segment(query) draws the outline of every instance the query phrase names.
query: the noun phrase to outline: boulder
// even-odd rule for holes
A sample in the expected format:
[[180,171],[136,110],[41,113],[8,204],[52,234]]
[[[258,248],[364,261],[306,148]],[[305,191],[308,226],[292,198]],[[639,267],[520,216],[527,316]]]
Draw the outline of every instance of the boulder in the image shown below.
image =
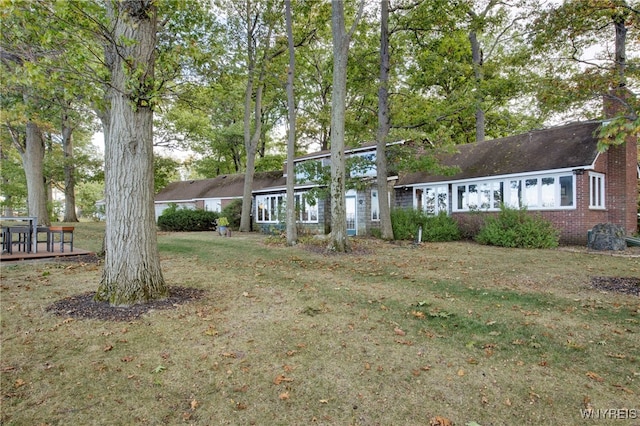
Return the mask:
[[609,223],[602,223],[594,226],[590,232],[587,245],[589,249],[598,250],[625,250],[627,246],[626,244],[625,237],[626,233],[624,227]]

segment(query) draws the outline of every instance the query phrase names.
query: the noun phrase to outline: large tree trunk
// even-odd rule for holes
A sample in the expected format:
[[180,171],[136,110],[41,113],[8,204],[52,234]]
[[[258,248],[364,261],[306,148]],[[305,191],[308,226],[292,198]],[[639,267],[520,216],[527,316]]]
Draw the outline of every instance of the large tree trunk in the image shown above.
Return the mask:
[[79,222],[76,214],[75,191],[75,168],[73,152],[73,147],[72,130],[65,113],[65,117],[63,117],[62,140],[64,159],[64,175],[65,183],[64,187],[65,201],[64,222]]
[[143,0],[124,2],[106,2],[110,18],[115,25],[112,41],[118,43],[122,40],[131,41],[123,45],[113,46],[119,53],[106,59],[111,63],[110,117],[109,129],[105,136],[105,195],[106,207],[105,262],[101,283],[95,296],[97,300],[107,301],[113,305],[130,305],[167,297],[168,290],[161,271],[158,252],[153,199],[153,150],[152,129],[153,113],[150,103],[150,95],[153,88],[154,54],[156,39],[157,12],[153,3]]
[[390,62],[389,53],[388,12],[389,0],[381,0],[381,31],[380,64],[380,78],[378,112],[378,130],[376,152],[376,166],[379,210],[381,231],[381,238],[388,240],[394,239],[388,198],[388,192],[386,146],[386,142],[390,125],[389,121],[388,88]]
[[294,166],[295,146],[295,135],[296,115],[294,95],[294,80],[295,58],[292,27],[292,23],[291,0],[286,0],[285,4],[286,22],[289,56],[289,67],[287,75],[287,94],[289,125],[288,134],[286,170],[287,174],[287,201],[286,224],[287,244],[291,246],[296,244],[297,240],[296,214],[295,203],[295,170]]
[[332,5],[332,26],[334,59],[333,74],[331,121],[331,180],[330,184],[331,202],[331,237],[328,249],[337,252],[346,252],[350,249],[347,237],[345,191],[346,177],[345,154],[345,108],[346,96],[347,62],[350,41],[345,30],[343,3],[338,0],[333,0]]
[[31,121],[26,123],[26,145],[22,157],[26,176],[27,186],[27,200],[29,216],[36,216],[39,225],[49,226],[51,224],[49,214],[47,208],[47,194],[43,169],[45,150],[43,135],[38,125]]

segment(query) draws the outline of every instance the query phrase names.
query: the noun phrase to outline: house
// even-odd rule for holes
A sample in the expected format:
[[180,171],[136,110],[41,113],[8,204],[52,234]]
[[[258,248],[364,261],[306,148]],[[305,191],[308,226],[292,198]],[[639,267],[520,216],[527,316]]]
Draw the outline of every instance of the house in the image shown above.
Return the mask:
[[[155,214],[156,220],[169,205],[175,204],[181,208],[200,209],[219,212],[235,199],[241,199],[243,195],[244,174],[231,174],[227,175],[221,175],[211,179],[195,180],[172,182],[155,195]],[[264,187],[277,187],[281,185],[285,185],[286,181],[281,171],[257,172],[254,177],[253,189],[260,189]]]
[[[404,173],[388,177],[390,190],[389,204],[395,207],[420,209],[429,214],[448,213],[462,223],[471,213],[496,214],[502,204],[516,208],[526,207],[529,211],[537,212],[550,221],[560,230],[561,243],[585,244],[588,230],[598,223],[609,222],[623,226],[629,234],[637,232],[638,164],[637,137],[629,138],[626,143],[603,152],[599,152],[597,135],[602,123],[593,121],[577,123],[476,143],[457,146],[457,152],[437,154],[442,165],[455,168],[453,174],[445,176],[426,172]],[[379,225],[378,191],[376,186],[375,145],[371,144],[345,151],[347,159],[365,160],[352,171],[352,176],[363,183],[345,193],[348,235],[371,235]],[[242,197],[243,175],[225,175],[213,179],[172,183],[156,196],[156,215],[170,203],[218,211],[233,199]],[[316,197],[311,189],[322,186],[309,177],[309,171],[329,167],[331,151],[322,151],[295,158],[296,180],[295,193],[299,225],[311,233],[327,233],[330,228],[330,209],[328,197]],[[281,171],[257,173],[254,181],[252,213],[254,228],[265,231],[283,227],[286,195],[286,175]]]
[[598,150],[597,132],[603,124],[599,122],[582,122],[554,128],[534,131],[514,136],[458,146],[458,152],[441,157],[441,164],[459,168],[452,176],[438,176],[423,172],[404,174],[398,181],[396,187],[396,206],[411,207],[433,214],[443,211],[462,221],[472,212],[497,212],[502,204],[515,208],[526,207],[528,211],[535,211],[553,223],[560,232],[560,242],[582,244],[586,242],[588,230],[598,223],[608,222],[623,226],[630,235],[637,231],[637,138],[630,139],[623,146],[613,146],[603,153]]

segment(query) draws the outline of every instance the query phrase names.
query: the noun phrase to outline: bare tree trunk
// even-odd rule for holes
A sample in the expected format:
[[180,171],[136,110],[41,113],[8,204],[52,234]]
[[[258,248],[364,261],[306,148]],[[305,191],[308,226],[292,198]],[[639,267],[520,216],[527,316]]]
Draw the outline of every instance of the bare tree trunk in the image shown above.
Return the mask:
[[334,60],[333,75],[331,121],[331,180],[330,184],[331,202],[331,238],[328,250],[339,252],[350,251],[347,237],[345,195],[345,183],[346,175],[344,134],[345,130],[345,110],[347,67],[349,41],[345,28],[343,4],[340,0],[333,0],[332,5],[332,24]]
[[484,98],[482,92],[483,71],[482,73],[483,62],[482,51],[479,44],[475,30],[471,30],[469,34],[469,38],[472,50],[472,56],[475,84],[475,118],[476,142],[482,142],[485,138],[485,113],[483,107]]
[[286,26],[289,55],[289,66],[287,74],[287,93],[289,124],[288,135],[286,173],[287,171],[287,203],[286,222],[287,244],[291,246],[296,244],[297,240],[296,214],[295,203],[295,171],[294,164],[295,148],[296,114],[294,94],[294,85],[295,55],[292,28],[292,23],[291,0],[285,0]]
[[109,128],[105,135],[105,193],[106,209],[105,260],[102,278],[95,298],[116,305],[132,305],[166,297],[168,290],[161,271],[158,250],[153,201],[153,138],[152,131],[153,113],[149,98],[153,85],[156,37],[157,11],[153,3],[143,0],[131,0],[127,2],[106,2],[109,17],[114,24],[115,30],[110,40],[118,44],[122,40],[129,40],[125,45],[107,45],[107,52],[119,52],[106,59],[111,65],[110,115]]
[[64,158],[64,176],[65,182],[64,189],[65,199],[64,222],[79,222],[76,214],[75,191],[75,168],[73,150],[73,143],[72,134],[73,130],[65,112],[62,122],[62,142]]
[[45,185],[45,178],[43,169],[45,150],[43,135],[38,125],[29,120],[26,125],[26,145],[22,157],[26,176],[27,186],[27,201],[29,216],[36,216],[39,225],[49,226],[51,224],[47,207],[47,193]]
[[349,252],[350,248],[347,236],[345,191],[346,184],[345,141],[345,120],[347,67],[349,48],[353,33],[361,17],[364,6],[364,0],[360,2],[359,9],[349,32],[345,30],[344,5],[341,0],[332,0],[332,20],[333,52],[334,56],[331,117],[331,180],[330,184],[331,220],[331,237],[328,249],[337,252]]
[[380,64],[380,78],[378,112],[378,128],[376,152],[376,165],[379,211],[380,224],[381,228],[381,238],[388,240],[393,239],[393,232],[391,220],[388,192],[386,147],[386,143],[390,126],[389,119],[388,90],[390,61],[389,54],[388,10],[389,4],[389,0],[381,0],[381,31]]

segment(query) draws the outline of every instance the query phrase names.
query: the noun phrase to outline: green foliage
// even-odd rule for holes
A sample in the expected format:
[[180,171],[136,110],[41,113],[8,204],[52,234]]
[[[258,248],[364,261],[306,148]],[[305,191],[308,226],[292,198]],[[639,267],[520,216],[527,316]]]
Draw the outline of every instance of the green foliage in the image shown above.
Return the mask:
[[222,209],[220,216],[223,216],[227,218],[229,222],[229,226],[235,229],[238,229],[240,225],[242,208],[242,199],[235,199]]
[[422,241],[439,242],[460,240],[460,233],[456,221],[445,213],[441,213],[436,216],[431,216],[414,209],[393,209],[391,212],[391,218],[394,237],[397,240],[411,240],[416,238],[419,228],[422,227]]
[[160,230],[165,231],[183,232],[194,231],[210,231],[216,228],[215,222],[218,217],[218,213],[199,209],[193,209],[179,208],[176,204],[172,204],[169,208],[165,209],[162,214],[158,219],[158,226]]
[[482,244],[519,248],[552,248],[558,246],[559,237],[558,232],[549,221],[543,218],[538,214],[531,214],[527,212],[526,208],[518,209],[509,208],[503,205],[498,216],[491,216],[487,217],[485,226],[480,231],[476,237],[477,241]]
[[178,170],[180,163],[179,161],[169,157],[159,156],[154,156],[154,193],[156,193],[167,186],[171,182],[179,180],[180,176]]

